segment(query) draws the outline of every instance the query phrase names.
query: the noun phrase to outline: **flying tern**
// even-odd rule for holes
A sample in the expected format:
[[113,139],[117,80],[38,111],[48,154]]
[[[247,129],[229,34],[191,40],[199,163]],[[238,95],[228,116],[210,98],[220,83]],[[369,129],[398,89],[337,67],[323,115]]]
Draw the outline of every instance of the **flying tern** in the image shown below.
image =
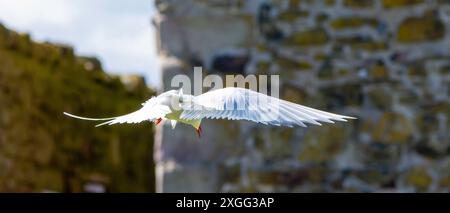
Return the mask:
[[240,120],[246,120],[267,125],[283,126],[292,127],[297,126],[306,127],[306,124],[322,125],[318,122],[333,123],[336,121],[348,121],[345,119],[355,119],[354,117],[346,116],[323,111],[301,105],[266,95],[249,89],[233,87],[228,87],[221,89],[213,90],[197,96],[187,94],[183,94],[182,89],[176,90],[171,90],[163,93],[146,101],[139,110],[122,116],[107,118],[91,118],[78,116],[64,112],[65,115],[78,119],[94,121],[105,121],[95,126],[109,125],[127,123],[139,123],[145,121],[155,122],[156,125],[167,120],[171,122],[172,128],[175,128],[177,122],[185,123],[194,127],[199,137],[202,135],[201,123],[202,119],[217,119]]

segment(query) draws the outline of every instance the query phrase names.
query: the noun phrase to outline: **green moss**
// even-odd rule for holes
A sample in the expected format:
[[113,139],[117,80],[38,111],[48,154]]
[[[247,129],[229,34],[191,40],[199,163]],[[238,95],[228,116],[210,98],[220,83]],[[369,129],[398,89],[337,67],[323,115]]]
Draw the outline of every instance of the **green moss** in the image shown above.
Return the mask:
[[218,167],[221,174],[222,180],[226,183],[234,183],[238,184],[241,180],[241,168],[240,164],[238,164],[231,166],[219,165]]
[[264,140],[262,139],[256,144],[258,149],[262,155],[263,159],[267,161],[278,161],[290,158],[293,154],[292,149],[292,145],[289,141],[293,136],[293,129],[289,128],[278,131],[278,130],[271,131],[273,132],[268,139]]
[[286,43],[287,45],[306,46],[324,45],[329,39],[329,37],[327,33],[324,29],[320,28],[315,28],[317,29],[313,29],[301,32],[298,32],[294,34],[289,38],[287,39]]
[[410,139],[412,135],[413,131],[411,122],[403,115],[398,113],[389,112],[385,112],[378,121],[375,126],[372,130],[372,138],[376,141],[384,143],[407,143]]
[[415,168],[408,172],[408,173],[406,177],[406,182],[411,185],[415,187],[417,191],[426,191],[428,187],[429,187],[433,180],[430,174],[428,174],[427,170],[424,168]]
[[383,87],[380,88],[376,87],[377,88],[370,89],[367,94],[373,105],[378,108],[384,110],[390,109],[392,105],[393,101],[393,98],[389,91]]
[[383,6],[386,8],[395,8],[409,6],[417,4],[422,3],[425,1],[423,0],[383,0]]
[[387,67],[383,64],[378,64],[374,66],[373,66],[370,71],[370,77],[376,80],[384,80],[389,78],[389,71]]
[[337,72],[338,75],[341,76],[349,76],[351,74],[350,70],[346,69],[339,69]]
[[292,22],[298,19],[299,18],[303,17],[307,17],[309,14],[309,12],[307,11],[296,9],[290,9],[285,11],[284,11],[278,15],[278,19],[282,21],[288,22]]
[[302,0],[289,0],[289,6],[290,8],[294,8],[298,7],[300,3]]
[[348,7],[359,8],[365,8],[372,7],[374,4],[374,0],[344,0],[344,5]]
[[329,19],[329,15],[325,13],[322,13],[318,14],[315,18],[315,19],[318,24],[319,25],[320,25],[324,22]]
[[450,74],[450,65],[446,65],[448,66],[444,66],[440,69],[440,73],[443,74],[448,74],[446,75]]
[[429,134],[433,132],[435,132],[439,130],[439,122],[436,115],[434,113],[430,112],[420,113],[416,118],[416,125],[419,130],[423,133]]
[[352,17],[350,18],[339,18],[331,21],[330,23],[331,27],[338,30],[343,29],[352,28],[356,28],[364,26],[369,26],[374,27],[378,25],[378,21],[376,19],[368,18],[356,17]]
[[382,41],[375,41],[371,38],[368,38],[356,36],[354,37],[345,37],[337,39],[337,42],[340,44],[347,45],[353,48],[354,49],[360,49],[372,52],[385,50],[388,49],[388,44]]
[[331,59],[329,58],[328,58],[324,60],[319,70],[318,69],[317,76],[321,79],[330,79],[334,77],[335,76],[333,63]]
[[268,171],[264,170],[262,171],[258,171],[251,170],[248,174],[249,178],[252,183],[259,183],[263,184],[270,185],[276,184],[280,182],[280,178],[282,177],[282,173],[275,171]]
[[260,74],[266,75],[270,73],[269,72],[271,66],[270,62],[265,61],[261,61],[256,64],[257,73]]
[[284,58],[279,57],[276,61],[278,65],[279,65],[281,70],[307,70],[312,68],[312,65],[309,63],[305,61],[297,61],[292,59],[286,58],[282,57]]
[[417,63],[412,63],[408,68],[408,75],[413,76],[423,77],[426,76],[426,72],[427,73],[425,68],[424,63],[423,63],[415,62]]
[[318,53],[314,55],[314,60],[318,61],[322,61],[326,59],[328,56],[326,53],[320,52],[322,53]]
[[445,26],[438,18],[431,14],[428,14],[422,17],[416,17],[408,18],[402,22],[398,28],[397,36],[397,40],[403,43],[407,43],[438,40],[443,38],[445,34]]
[[337,106],[341,105],[348,106],[352,105],[353,106],[361,106],[363,103],[362,84],[360,83],[347,83],[349,84],[338,85],[334,85],[326,87],[320,89],[320,94],[328,99],[325,102],[327,104],[333,106],[333,104],[336,104]]
[[336,5],[335,4],[336,1],[334,0],[325,0],[325,5],[330,6]]
[[308,99],[309,96],[308,95],[305,90],[299,89],[294,86],[290,85],[286,85],[282,88],[281,95],[282,99],[292,102],[297,103],[305,103]]
[[342,127],[336,126],[324,126],[320,128],[311,128],[306,134],[302,142],[302,146],[301,151],[299,154],[298,159],[303,162],[311,162],[320,163],[325,162],[333,158],[336,154],[340,152],[347,138],[346,132]]

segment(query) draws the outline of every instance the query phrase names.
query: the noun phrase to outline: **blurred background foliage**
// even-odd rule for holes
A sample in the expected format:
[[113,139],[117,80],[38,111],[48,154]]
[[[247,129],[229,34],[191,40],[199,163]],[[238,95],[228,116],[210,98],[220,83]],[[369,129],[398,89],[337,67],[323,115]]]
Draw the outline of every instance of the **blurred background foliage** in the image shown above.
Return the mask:
[[153,158],[153,127],[149,122],[136,126],[94,128],[94,124],[71,119],[63,116],[62,111],[91,116],[107,116],[123,114],[138,108],[142,102],[154,94],[145,84],[142,78],[137,76],[112,76],[104,73],[99,61],[94,58],[75,56],[72,47],[47,43],[39,43],[32,41],[29,35],[16,33],[0,24],[0,192],[40,192],[44,191],[67,192],[116,192],[121,191],[150,192],[154,191]]

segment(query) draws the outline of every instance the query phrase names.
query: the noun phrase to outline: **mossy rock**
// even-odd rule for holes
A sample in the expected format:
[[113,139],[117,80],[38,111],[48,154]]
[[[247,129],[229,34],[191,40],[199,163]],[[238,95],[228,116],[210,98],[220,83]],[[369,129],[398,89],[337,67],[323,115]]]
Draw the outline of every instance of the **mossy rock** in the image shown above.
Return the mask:
[[279,66],[281,71],[292,70],[308,70],[312,68],[312,65],[309,63],[305,61],[296,60],[284,57],[280,57],[276,59],[276,62]]
[[281,177],[279,172],[267,170],[252,170],[248,172],[248,174],[249,180],[254,184],[259,184],[272,185],[276,184],[280,182],[280,177]]
[[270,62],[264,61],[260,61],[256,63],[256,73],[259,75],[268,75],[270,70],[271,64]]
[[425,1],[423,0],[383,0],[383,2],[382,3],[384,8],[396,8],[410,6],[422,3]]
[[370,69],[370,77],[376,80],[385,80],[389,79],[389,70],[383,63],[381,64],[377,64]]
[[302,1],[303,0],[289,0],[289,7],[292,8],[297,8],[300,4]]
[[318,61],[322,61],[328,58],[329,56],[328,54],[321,52],[314,55],[314,60]]
[[284,11],[280,13],[277,17],[278,20],[286,22],[293,22],[297,20],[298,18],[307,17],[309,14],[309,12],[304,10],[294,9],[291,9]]
[[378,88],[380,87],[376,87],[370,89],[367,94],[373,105],[378,108],[384,110],[390,109],[392,107],[393,99],[391,91],[393,91],[384,87]]
[[442,189],[446,189],[447,191],[445,192],[449,192],[450,188],[450,175],[449,175],[442,177],[439,181],[439,185]]
[[327,43],[329,39],[328,33],[323,29],[321,28],[315,28],[317,29],[313,29],[301,32],[294,33],[291,37],[286,39],[286,45],[293,45],[303,47],[312,46],[323,45]]
[[345,6],[355,8],[369,8],[373,6],[374,6],[374,0],[344,0],[343,3]]
[[438,102],[433,102],[426,105],[422,107],[422,109],[428,112],[433,114],[437,114],[441,113],[448,117],[450,117],[450,102],[448,101],[440,101]]
[[317,73],[317,76],[321,79],[331,79],[335,77],[335,72],[333,62],[330,57],[329,57],[322,61],[320,68]]
[[445,5],[450,4],[450,0],[438,0],[438,2],[437,0],[438,4],[440,4]]
[[441,67],[440,72],[441,74],[446,75],[450,74],[450,65],[446,65],[446,66]]
[[375,27],[378,25],[378,21],[377,20],[372,18],[354,17],[344,17],[346,18],[341,18],[335,19],[330,22],[330,26],[335,29],[338,30],[352,28],[358,28],[364,26],[368,26]]
[[404,43],[409,43],[429,41],[435,41],[443,38],[445,34],[445,26],[443,22],[432,14],[428,14],[421,17],[414,17],[408,18],[403,21],[398,28],[397,35],[397,41]]
[[411,121],[403,115],[398,113],[390,112],[384,112],[380,118],[372,131],[372,136],[373,140],[383,143],[391,144],[400,143],[405,143],[409,142],[412,136],[413,131]]
[[432,184],[433,180],[432,176],[431,176],[425,168],[419,167],[418,168],[414,168],[409,171],[408,172],[405,179],[405,182],[409,185],[413,186],[417,191],[422,192],[426,192],[430,185]]
[[327,103],[329,108],[335,108],[353,106],[361,106],[365,97],[362,91],[362,83],[349,83],[347,84],[330,86],[324,88],[320,90],[321,94],[327,99]]
[[349,46],[353,49],[359,49],[372,52],[379,51],[387,50],[389,48],[388,44],[384,41],[374,41],[372,38],[363,36],[354,36],[350,37],[344,37],[336,39],[337,43]]
[[286,100],[294,103],[305,104],[310,100],[309,94],[304,89],[300,89],[295,86],[289,84],[284,86],[283,87],[281,91],[281,98],[284,100]]
[[412,77],[425,77],[427,73],[427,72],[425,68],[424,63],[418,62],[413,62],[415,63],[411,63],[408,67],[408,75]]
[[98,58],[94,57],[89,57],[83,56],[85,57],[78,57],[77,59],[78,63],[80,63],[86,70],[93,71],[97,71],[102,70],[102,66],[100,61]]
[[329,19],[329,15],[326,13],[318,13],[320,14],[316,15],[315,19],[318,24],[319,25],[320,25]]
[[298,156],[299,161],[303,162],[322,163],[331,160],[337,153],[341,152],[344,145],[348,138],[346,131],[343,127],[327,125],[319,128],[309,128],[303,139],[302,144],[301,150]]
[[437,117],[437,114],[432,112],[426,112],[419,114],[416,118],[416,124],[418,128],[420,131],[421,132],[425,134],[434,132],[439,130],[439,121]]
[[335,5],[336,1],[337,0],[325,0],[325,5],[330,6],[331,6]]
[[241,180],[241,172],[242,170],[240,164],[236,164],[231,166],[223,165],[219,165],[218,167],[221,179],[222,182],[227,183],[232,183],[239,184]]
[[[258,149],[262,153],[262,157],[263,157],[265,161],[277,161],[290,158],[293,154],[292,145],[290,141],[292,140],[294,133],[294,128],[288,128],[286,129],[274,129],[270,130],[269,138],[260,138],[255,144]],[[259,135],[255,137],[260,137]],[[261,132],[258,134],[262,134]]]

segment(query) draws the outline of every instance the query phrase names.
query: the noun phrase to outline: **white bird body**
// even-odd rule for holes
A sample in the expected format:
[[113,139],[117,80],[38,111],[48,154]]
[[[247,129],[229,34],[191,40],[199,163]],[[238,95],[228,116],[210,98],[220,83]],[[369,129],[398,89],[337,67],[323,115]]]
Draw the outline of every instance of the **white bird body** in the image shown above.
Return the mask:
[[268,125],[285,126],[291,127],[296,126],[306,127],[305,123],[321,125],[319,122],[335,123],[332,120],[343,121],[356,118],[331,113],[311,108],[262,94],[248,89],[229,87],[208,92],[198,96],[187,95],[182,93],[182,90],[170,90],[150,99],[142,104],[142,108],[132,113],[121,116],[109,118],[87,118],[74,115],[64,112],[65,115],[79,119],[97,121],[106,121],[96,126],[119,124],[124,123],[138,123],[144,121],[149,121],[159,123],[164,120],[170,120],[174,129],[177,122],[185,123],[194,127],[200,136],[201,130],[201,121],[206,118],[213,119],[246,120]]

